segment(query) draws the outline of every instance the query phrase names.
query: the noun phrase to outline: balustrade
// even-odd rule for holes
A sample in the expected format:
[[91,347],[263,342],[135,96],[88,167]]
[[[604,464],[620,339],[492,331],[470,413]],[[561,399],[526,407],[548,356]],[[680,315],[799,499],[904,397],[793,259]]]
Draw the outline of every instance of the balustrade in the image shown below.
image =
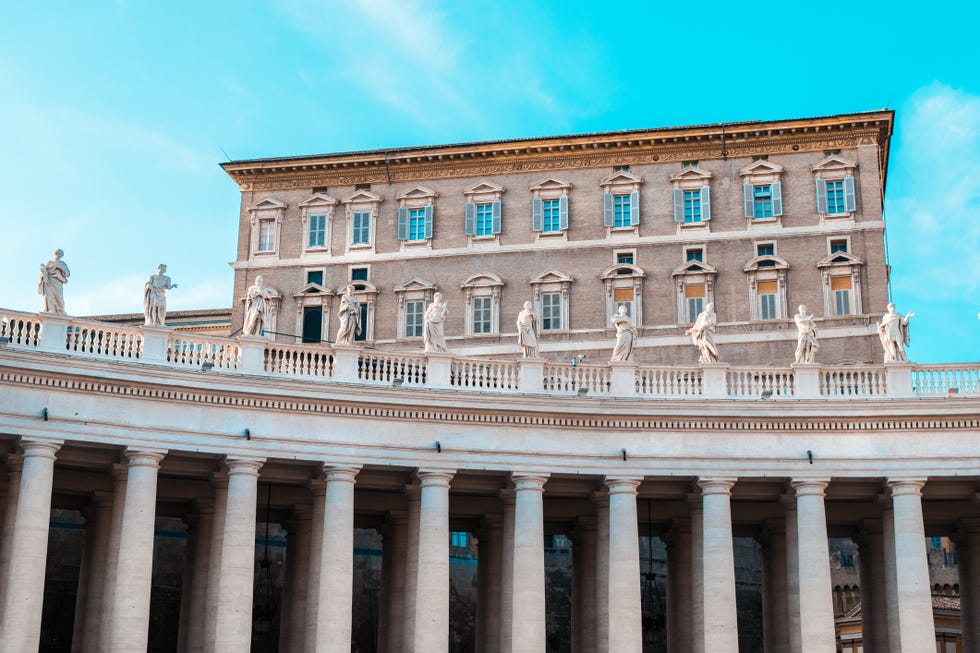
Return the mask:
[[183,334],[169,337],[167,355],[167,361],[180,366],[191,367],[200,367],[206,363],[211,363],[215,368],[234,370],[238,369],[240,354],[240,345],[232,339],[214,338],[202,338]]
[[0,337],[7,338],[10,343],[26,347],[38,347],[41,335],[41,320],[36,314],[24,313],[12,311],[0,311]]
[[73,320],[68,324],[67,335],[67,351],[106,357],[128,359],[140,359],[142,348],[142,335],[139,329],[106,324],[88,323]]
[[610,368],[606,366],[588,365],[550,364],[545,364],[544,375],[544,390],[548,392],[563,393],[574,393],[583,388],[587,389],[590,394],[608,394],[610,390]]
[[396,379],[402,379],[402,383],[406,385],[426,385],[427,369],[425,356],[394,353],[364,352],[359,355],[357,371],[359,380],[381,382],[389,385]]
[[520,365],[517,361],[468,360],[457,358],[452,361],[451,368],[451,385],[455,387],[475,389],[508,390],[518,390]]
[[912,376],[913,391],[918,395],[944,395],[952,393],[963,394],[980,394],[980,365],[939,365],[917,366],[913,369]]
[[790,397],[795,395],[795,385],[794,372],[788,369],[768,368],[731,368],[727,374],[727,395],[733,398],[757,398],[768,392],[773,397],[782,396]]
[[860,396],[869,397],[884,396],[886,392],[886,376],[883,367],[839,367],[835,368],[824,368],[820,378],[820,394],[825,397],[847,397]]
[[636,376],[636,391],[640,396],[649,397],[674,398],[699,397],[703,391],[702,371],[698,368],[652,367],[639,367]]
[[327,378],[333,376],[334,370],[334,352],[321,346],[309,345],[286,345],[270,343],[265,346],[263,369],[266,373],[303,377]]

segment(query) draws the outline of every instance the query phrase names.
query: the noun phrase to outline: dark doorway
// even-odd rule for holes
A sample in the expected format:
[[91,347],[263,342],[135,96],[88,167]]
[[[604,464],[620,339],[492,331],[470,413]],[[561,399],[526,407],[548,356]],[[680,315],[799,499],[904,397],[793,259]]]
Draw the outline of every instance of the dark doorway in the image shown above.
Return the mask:
[[304,307],[303,318],[302,343],[319,343],[322,339],[322,307],[317,306],[313,307]]

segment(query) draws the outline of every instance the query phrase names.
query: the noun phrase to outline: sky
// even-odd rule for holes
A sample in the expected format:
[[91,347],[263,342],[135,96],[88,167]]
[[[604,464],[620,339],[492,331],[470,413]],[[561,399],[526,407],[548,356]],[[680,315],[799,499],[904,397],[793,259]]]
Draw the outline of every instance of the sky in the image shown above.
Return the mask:
[[7,246],[0,260],[0,308],[38,311],[37,268],[61,247],[72,274],[64,293],[72,315],[142,311],[142,284],[162,261],[179,287],[167,296],[170,310],[229,306],[233,297],[230,263],[236,257],[239,191],[218,165],[225,160],[707,123],[806,117],[882,109],[897,110],[885,204],[893,299],[901,313],[915,311],[909,357],[916,362],[977,362],[980,358],[980,52],[977,42],[980,6],[963,0],[953,0],[936,9],[921,3],[782,3],[754,9],[745,3],[589,2],[306,0],[160,2],[156,1],[12,2],[4,9],[5,34],[0,41],[0,215]]

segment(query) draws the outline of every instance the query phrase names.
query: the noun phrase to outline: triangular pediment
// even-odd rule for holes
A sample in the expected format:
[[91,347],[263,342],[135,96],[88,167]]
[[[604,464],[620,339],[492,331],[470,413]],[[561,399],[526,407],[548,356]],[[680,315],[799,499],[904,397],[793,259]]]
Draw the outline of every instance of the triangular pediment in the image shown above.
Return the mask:
[[702,261],[691,260],[673,270],[672,276],[692,275],[697,274],[716,275],[718,270],[714,267]]
[[319,284],[310,282],[306,284],[293,294],[294,299],[295,298],[312,295],[332,295],[333,293],[327,288]]
[[474,287],[484,287],[503,286],[504,284],[500,277],[492,273],[479,273],[469,276],[461,285],[462,289]]
[[283,202],[274,198],[265,198],[251,207],[251,210],[255,211],[262,210],[274,210],[285,209],[287,205]]
[[863,260],[858,257],[846,252],[836,252],[820,260],[817,264],[818,268],[837,266],[859,266],[863,265]]
[[857,166],[856,162],[851,161],[838,155],[832,155],[825,158],[810,168],[813,172],[824,171],[854,170]]
[[434,283],[416,277],[409,281],[393,289],[395,293],[400,293],[412,291],[435,291],[436,287]]
[[705,181],[711,179],[712,175],[711,173],[700,168],[692,167],[682,169],[681,171],[675,173],[670,176],[670,181],[681,181],[700,180]]
[[626,171],[617,171],[604,178],[600,182],[600,186],[619,185],[631,185],[643,183],[643,178]]
[[338,293],[344,292],[348,286],[352,286],[355,293],[374,294],[378,293],[377,287],[371,282],[364,280],[355,280],[350,282],[341,288],[338,288]]
[[740,170],[740,176],[757,175],[781,175],[784,169],[782,166],[768,161],[760,159],[752,162]]
[[569,276],[559,271],[553,269],[545,272],[532,279],[530,282],[533,286],[535,284],[552,283],[570,283],[574,280]]
[[554,177],[549,177],[539,181],[530,187],[530,191],[552,190],[556,189],[563,190],[568,190],[572,186],[570,182]]
[[299,204],[299,207],[304,208],[319,206],[335,206],[338,202],[338,200],[324,193],[316,193]]
[[503,193],[505,189],[501,185],[488,181],[482,181],[465,190],[463,195]]
[[418,185],[397,196],[396,199],[400,200],[407,199],[423,199],[434,198],[438,195],[436,192],[424,186]]
[[378,195],[368,190],[361,189],[356,191],[343,200],[344,204],[356,203],[381,202],[382,198]]
[[790,266],[785,260],[773,255],[757,256],[752,259],[743,267],[743,271],[747,272],[763,270],[787,270]]
[[646,276],[645,271],[633,264],[628,264],[624,263],[615,265],[605,270],[600,277],[603,280],[614,278],[633,277],[638,277],[642,278]]

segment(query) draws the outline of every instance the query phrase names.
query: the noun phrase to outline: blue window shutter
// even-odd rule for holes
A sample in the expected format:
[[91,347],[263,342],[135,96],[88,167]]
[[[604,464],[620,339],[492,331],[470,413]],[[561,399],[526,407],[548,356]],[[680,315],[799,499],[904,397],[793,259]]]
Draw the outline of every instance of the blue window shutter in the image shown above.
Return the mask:
[[614,199],[612,194],[608,192],[603,192],[603,224],[607,227],[615,227],[614,212]]
[[408,241],[408,227],[409,213],[408,209],[404,207],[400,207],[398,210],[397,229],[397,236],[398,240]]
[[532,199],[532,231],[539,232],[543,231],[543,200],[536,197]]
[[630,225],[634,226],[638,225],[640,220],[639,205],[639,191],[632,191],[630,197]]
[[702,221],[708,221],[711,219],[710,204],[710,187],[705,186],[702,187],[700,192],[701,200],[701,209]]
[[425,207],[424,214],[425,225],[424,226],[424,239],[432,239],[433,223],[433,205],[430,204]]
[[818,178],[816,181],[816,194],[817,214],[827,214],[827,188],[826,181]]
[[854,212],[856,209],[855,184],[853,176],[846,176],[843,181],[845,212]]
[[568,195],[562,195],[559,199],[559,227],[562,231],[568,229]]
[[771,184],[771,192],[773,212],[773,216],[776,217],[781,216],[783,212],[783,206],[781,194],[781,182],[776,181]]
[[464,232],[466,236],[474,236],[476,233],[476,203],[467,201],[465,204],[465,209]]
[[500,200],[496,200],[492,202],[491,209],[492,226],[491,230],[493,234],[501,234],[501,226],[502,204]]
[[673,191],[674,217],[674,221],[680,223],[684,223],[684,197],[683,190],[679,188],[675,188]]
[[743,184],[743,210],[745,218],[754,218],[754,186],[750,184]]

